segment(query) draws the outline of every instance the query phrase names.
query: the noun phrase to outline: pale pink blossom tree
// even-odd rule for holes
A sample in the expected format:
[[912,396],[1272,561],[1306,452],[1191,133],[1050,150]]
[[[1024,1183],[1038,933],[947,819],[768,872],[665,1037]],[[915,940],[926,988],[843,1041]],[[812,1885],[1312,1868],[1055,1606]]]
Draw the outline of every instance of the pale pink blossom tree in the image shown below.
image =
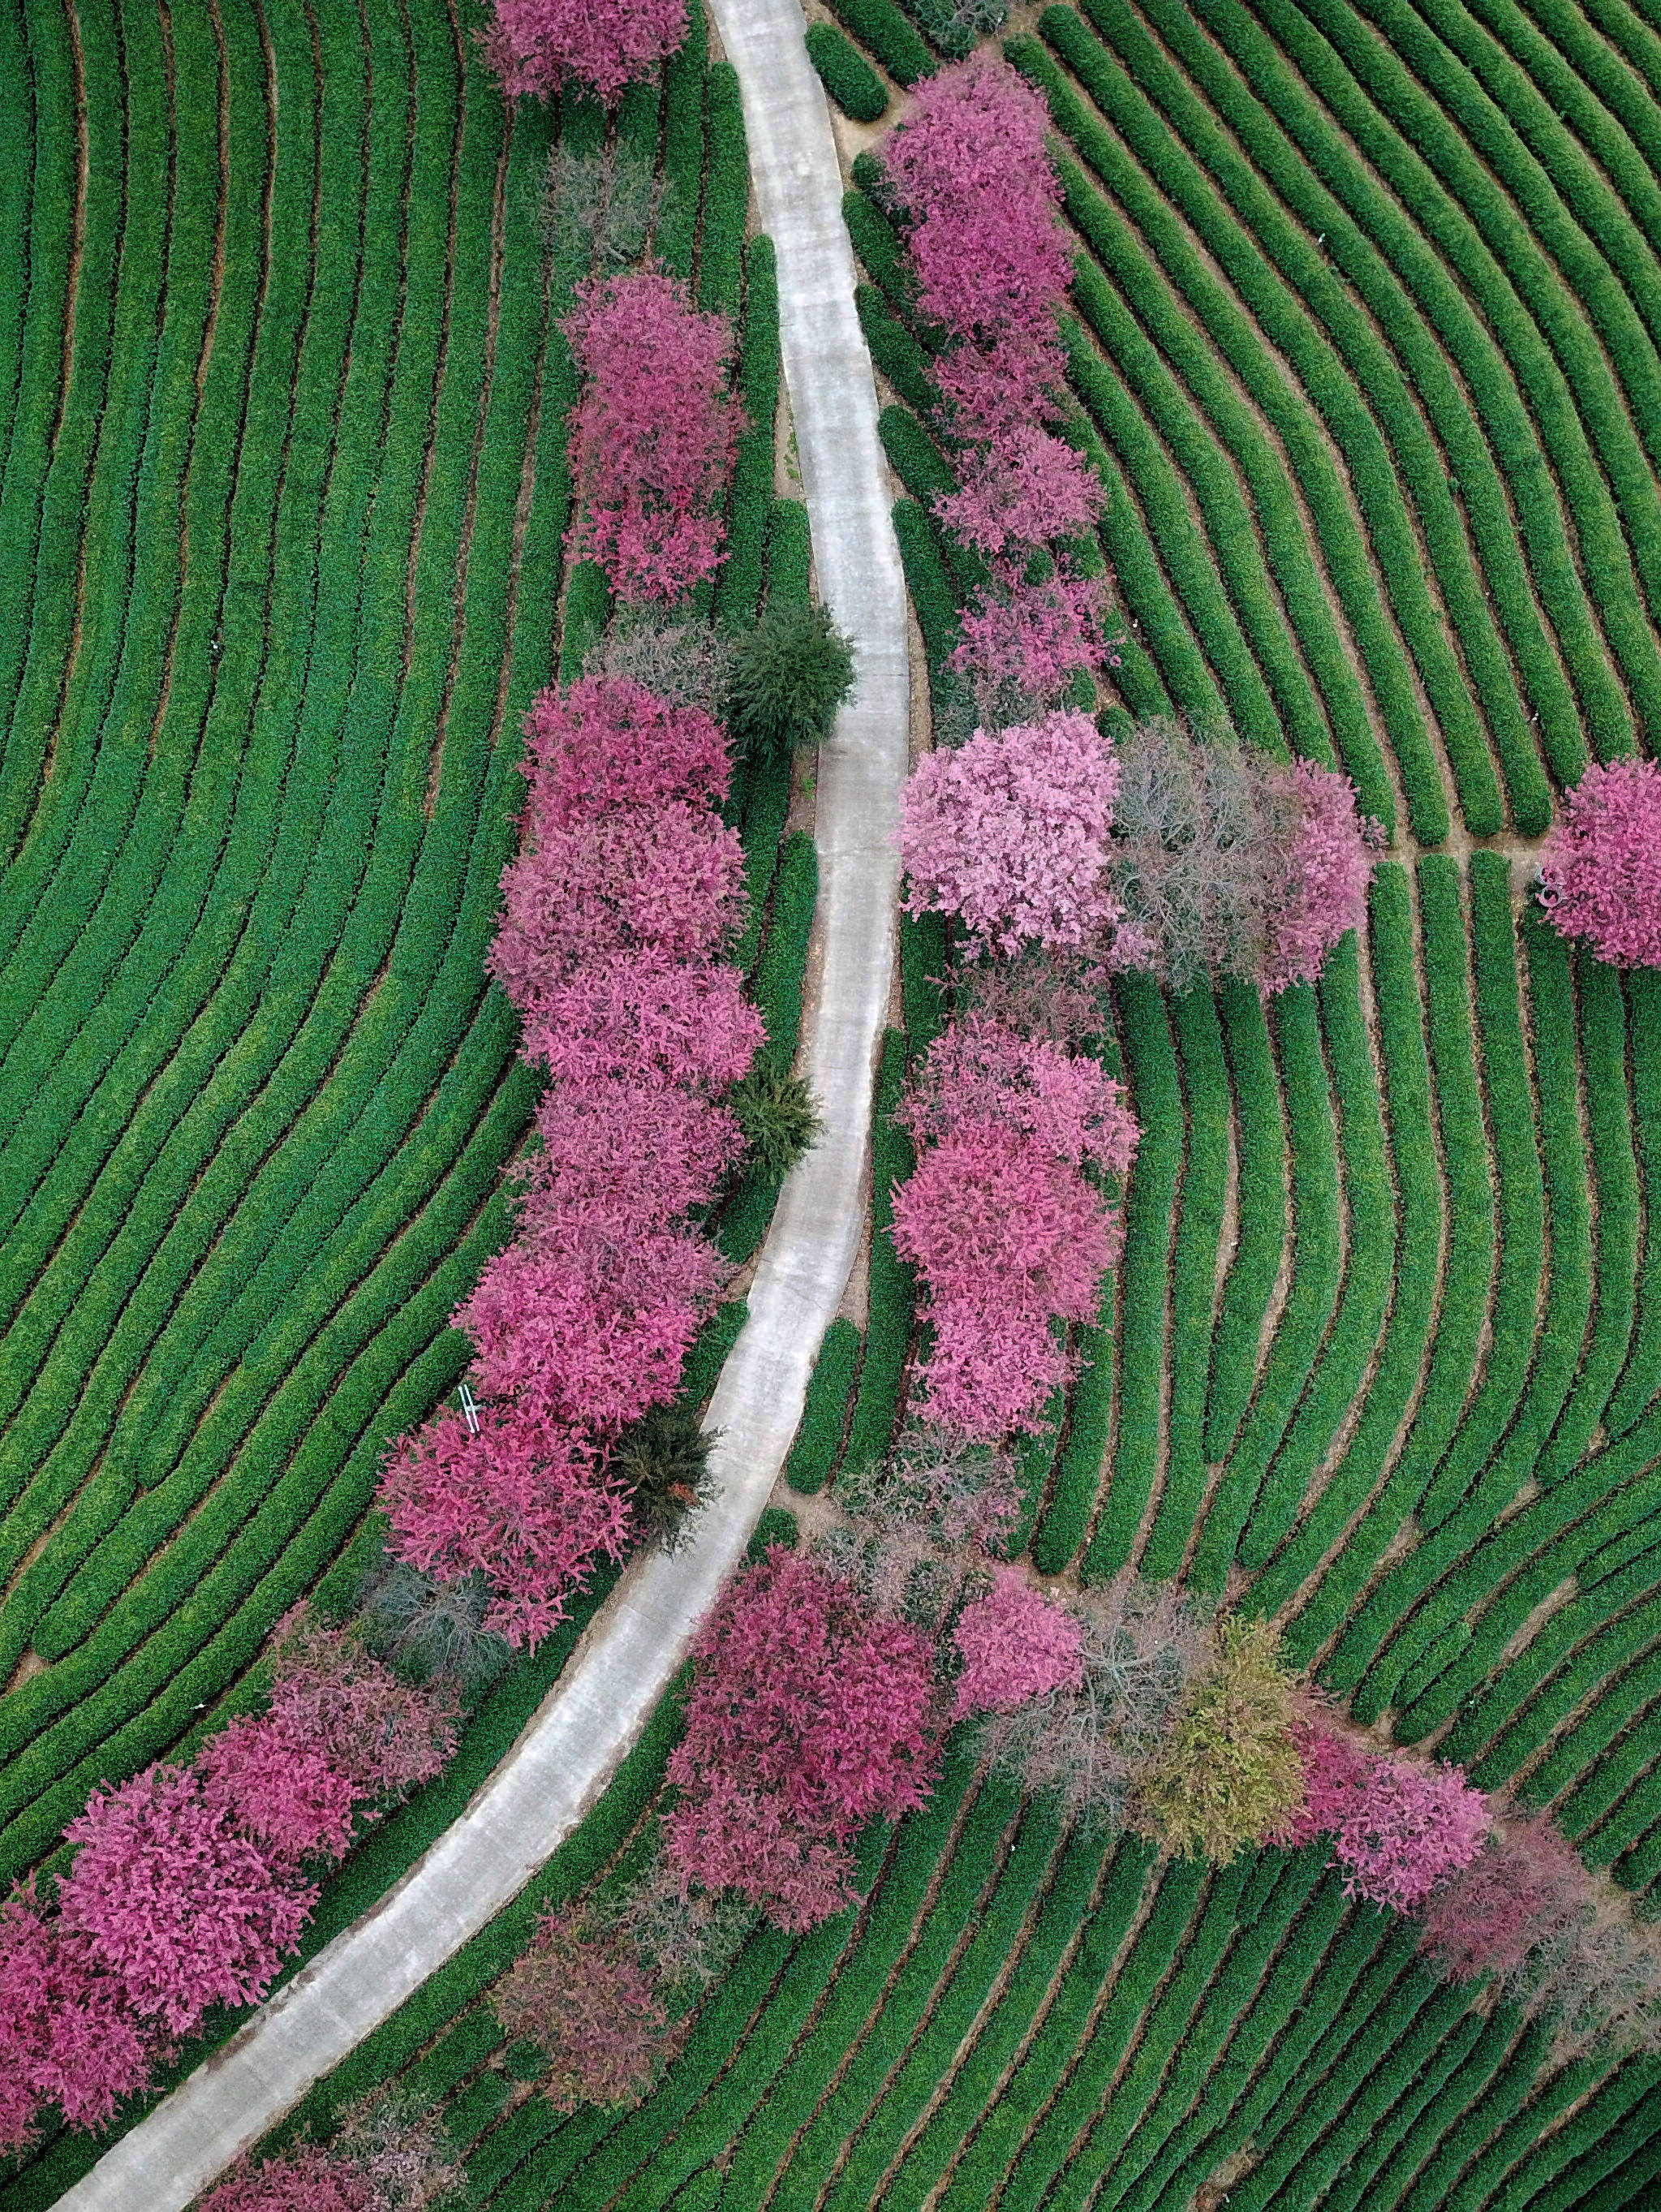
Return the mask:
[[956,1683],[954,1711],[959,1719],[977,1711],[1006,1711],[1053,1692],[1075,1692],[1084,1688],[1084,1628],[1064,1607],[1026,1582],[1017,1569],[1007,1567],[996,1571],[992,1591],[964,1607],[952,1634],[964,1664]]
[[1359,814],[1354,787],[1345,776],[1311,762],[1299,760],[1293,763],[1268,765],[1262,774],[1270,827],[1262,857],[1266,945],[1258,987],[1268,995],[1317,978],[1330,952],[1348,932],[1366,928],[1367,892],[1383,835],[1380,824]]
[[225,1806],[212,1800],[196,1771],[159,1763],[112,1791],[94,1791],[84,1812],[65,1829],[65,1840],[79,1849],[58,1888],[59,1916],[64,1931],[85,1939],[92,1960],[115,1978],[126,2008],[169,2037],[191,2033],[211,2004],[241,2005],[260,2001],[309,1917],[316,1891],[282,1875],[270,1855],[234,1827]]
[[1138,1133],[1117,1085],[1092,1063],[1073,1059],[1057,1042],[1020,1036],[987,1017],[974,1013],[939,1038],[899,1115],[923,1146],[917,1171],[893,1194],[893,1245],[921,1273],[934,1340],[921,1367],[928,1419],[941,1428],[988,1444],[1040,1419],[1045,1399],[1070,1373],[1070,1360],[1055,1324],[1094,1318],[1101,1277],[1120,1249],[1119,1218],[1086,1170],[1123,1174],[1131,1164]]
[[916,1629],[873,1613],[852,1583],[777,1545],[730,1585],[697,1638],[685,1733],[667,1769],[680,1799],[665,1822],[669,1855],[684,1881],[710,1889],[734,1887],[790,1926],[806,1926],[847,1900],[848,1842],[873,1817],[892,1817],[921,1805],[931,1790],[939,1748],[932,1716],[933,1646]]
[[512,1405],[485,1407],[478,1435],[470,1434],[459,1416],[446,1411],[392,1445],[380,1492],[396,1555],[441,1580],[459,1579],[478,1570],[490,1579],[495,1594],[481,1625],[520,1649],[535,1644],[558,1625],[599,1555],[621,1558],[629,1533],[629,1494],[611,1477],[593,1442],[570,1424]]
[[727,386],[734,337],[725,316],[697,310],[681,279],[654,268],[584,283],[563,325],[585,386],[571,424],[571,465],[578,505],[567,544],[575,555],[598,560],[619,597],[630,601],[676,601],[685,597],[718,566],[726,528],[717,501],[745,418]]
[[1109,841],[1118,773],[1110,743],[1089,717],[1076,712],[1057,712],[999,732],[981,732],[956,750],[934,750],[920,760],[903,793],[899,842],[908,880],[907,911],[955,915],[992,951],[1012,956],[1031,944],[1048,948],[1082,947],[1111,933],[1121,915],[1110,885]]
[[492,20],[480,39],[486,61],[509,98],[528,95],[546,99],[557,94],[569,79],[590,88],[610,106],[627,86],[650,76],[684,40],[688,22],[685,0],[493,0]]
[[1619,966],[1661,966],[1661,763],[1631,757],[1588,768],[1577,786],[1566,794],[1563,816],[1548,834],[1541,854],[1541,903],[1559,934],[1585,939],[1597,958]]

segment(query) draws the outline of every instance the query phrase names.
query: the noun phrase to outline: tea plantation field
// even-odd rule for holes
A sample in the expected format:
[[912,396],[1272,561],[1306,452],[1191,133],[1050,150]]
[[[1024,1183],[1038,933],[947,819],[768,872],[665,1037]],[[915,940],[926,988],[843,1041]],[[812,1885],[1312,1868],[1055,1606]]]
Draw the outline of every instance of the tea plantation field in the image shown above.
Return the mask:
[[[0,836],[0,1878],[39,1863],[92,1788],[189,1745],[240,1684],[275,1620],[331,1574],[349,1590],[382,1448],[453,1386],[468,1350],[446,1318],[508,1227],[502,1180],[534,1099],[510,1010],[481,969],[514,835],[518,717],[553,667],[567,582],[569,663],[607,612],[599,572],[563,573],[572,361],[557,324],[587,261],[542,214],[550,153],[604,142],[598,108],[510,114],[476,63],[471,24],[442,5],[64,8],[28,3],[0,16],[2,496]],[[747,179],[735,81],[695,40],[611,125],[660,172],[655,252],[734,319],[751,419],[733,491],[722,606],[753,612],[770,559],[773,590],[806,595],[802,508],[772,498],[777,338],[770,244],[745,242]],[[744,952],[773,1034],[794,1040],[816,878],[807,840],[782,845],[788,775],[757,774],[737,794],[754,903]],[[456,1810],[557,1670],[569,1634],[513,1672],[475,1723],[472,1780],[438,1786],[419,1828]],[[760,1240],[773,1191],[741,1185],[721,1226],[736,1258]],[[419,1846],[376,1836],[379,1883]],[[698,1368],[706,1395],[730,1314]]]
[[[1110,487],[1100,545],[1126,629],[1114,714],[1179,711],[1345,769],[1390,833],[1365,938],[1280,1000],[1117,981],[1110,1047],[1146,1133],[1126,1194],[1126,1251],[1050,1437],[1029,1452],[1024,1550],[1043,1574],[1102,1579],[1129,1564],[1265,1614],[1354,1715],[1554,1814],[1621,1913],[1661,1914],[1661,979],[1583,959],[1533,916],[1532,859],[1563,786],[1661,727],[1661,5],[1640,0],[1085,0],[1018,10],[1001,44],[1050,105],[1079,257],[1068,329],[1078,438]],[[597,134],[593,111],[505,112],[437,0],[11,2],[0,20],[0,852],[2,1279],[0,1849],[7,1875],[34,1864],[93,1783],[172,1750],[239,1681],[276,1616],[349,1557],[385,1440],[453,1384],[464,1355],[444,1316],[506,1224],[500,1181],[531,1105],[507,1010],[479,969],[510,829],[512,732],[524,701],[604,608],[560,572],[569,359],[552,324],[577,272],[546,245],[536,197],[555,133]],[[799,1939],[761,1929],[698,2005],[680,2056],[637,2109],[557,2115],[514,2077],[489,1996],[542,1906],[628,1870],[675,1735],[672,1702],[530,1892],[317,2088],[285,2132],[386,2081],[442,2112],[490,2210],[1207,2212],[1616,2212],[1661,2205],[1661,2059],[1563,2046],[1491,1991],[1435,1983],[1390,1917],[1346,1899],[1321,1850],[1256,1852],[1220,1871],[1069,1828],[956,1752],[927,1811],[864,1838],[865,1906]],[[725,603],[806,589],[800,508],[774,505],[770,249],[747,246],[737,94],[703,32],[617,119],[677,179],[656,247],[742,319],[751,434],[737,469]],[[936,670],[972,576],[926,511],[951,471],[929,428],[931,363],[868,163],[854,162],[848,203],[915,611]],[[860,1319],[835,1324],[779,1503],[801,1509],[895,1432],[916,1345],[911,1280],[879,1236]],[[809,0],[826,82],[867,122],[974,34],[936,0]],[[879,1076],[873,1226],[912,1159],[885,1111],[940,1022],[940,933],[906,922],[903,1006]],[[799,1016],[808,859],[787,844],[757,976],[777,1030]],[[447,1778],[347,1869],[326,1932],[370,1899],[465,1794]],[[0,2187],[0,2212],[49,2205],[91,2154],[59,2142]],[[513,1679],[474,1723],[475,1779],[559,1661]],[[785,793],[745,794],[753,883],[774,880]],[[729,1245],[752,1248],[769,1196],[740,1194]]]

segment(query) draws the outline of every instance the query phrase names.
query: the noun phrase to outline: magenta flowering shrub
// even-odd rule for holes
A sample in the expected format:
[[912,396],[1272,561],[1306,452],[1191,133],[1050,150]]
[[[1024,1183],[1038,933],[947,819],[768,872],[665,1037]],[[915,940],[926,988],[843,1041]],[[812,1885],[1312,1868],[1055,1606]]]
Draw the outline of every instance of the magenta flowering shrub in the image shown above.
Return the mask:
[[998,1570],[991,1593],[964,1607],[954,1631],[954,1640],[964,1663],[956,1685],[954,1711],[959,1719],[977,1711],[1007,1711],[1054,1691],[1079,1692],[1084,1686],[1082,1625],[1061,1606],[1027,1583],[1017,1569]]
[[1424,1768],[1399,1755],[1360,1753],[1319,1718],[1297,1725],[1293,1735],[1305,1777],[1305,1804],[1290,1825],[1287,1840],[1300,1844],[1329,1832],[1346,1892],[1408,1913],[1421,1909],[1440,1884],[1479,1857],[1494,1823],[1486,1796],[1468,1784],[1462,1768],[1440,1762]]
[[934,1338],[920,1370],[930,1423],[975,1441],[992,1443],[1039,1419],[1045,1400],[1071,1370],[1053,1323],[1094,1318],[1102,1275],[1119,1250],[1120,1220],[1084,1167],[1123,1173],[1134,1156],[1137,1131],[1116,1082],[1047,1040],[1025,1038],[984,1017],[973,1017],[939,1038],[902,1113],[924,1147],[916,1174],[894,1192],[892,1237],[897,1252],[920,1272]]
[[234,1826],[266,1850],[274,1864],[290,1869],[310,1859],[340,1860],[354,1837],[354,1814],[360,1800],[351,1777],[336,1767],[320,1747],[307,1741],[269,1714],[239,1717],[204,1746],[196,1762],[211,1803],[223,1807]]
[[232,2172],[201,2200],[200,2212],[380,2212],[384,2201],[368,2176],[333,2157],[324,2148],[307,2142],[287,2150],[277,2158]]
[[630,601],[678,601],[688,596],[717,567],[726,530],[718,500],[744,417],[727,388],[734,336],[725,316],[697,309],[683,281],[660,270],[649,269],[583,283],[563,327],[585,385],[573,419],[570,459],[577,504],[567,543],[574,556],[598,561],[618,597]]
[[315,1889],[280,1877],[272,1857],[234,1826],[227,1806],[209,1793],[197,1771],[158,1763],[112,1791],[94,1791],[84,1812],[65,1829],[66,1841],[79,1847],[71,1869],[58,1887],[58,1917],[64,1933],[84,1939],[92,1961],[113,1978],[124,2007],[168,2038],[191,2033],[211,2004],[240,2005],[259,2002],[310,1916]]
[[916,1808],[931,1790],[939,1748],[931,1717],[933,1652],[928,1639],[910,1626],[873,1613],[853,1583],[776,1545],[731,1583],[697,1638],[685,1733],[667,1768],[680,1799],[665,1821],[668,1855],[684,1881],[710,1890],[736,1887],[787,1929],[803,1929],[852,1902],[850,1838],[872,1819]]
[[1111,886],[1109,838],[1118,776],[1110,744],[1089,718],[1077,712],[1055,712],[1030,725],[977,734],[964,746],[926,754],[910,777],[902,798],[900,848],[909,881],[906,908],[914,915],[933,910],[955,915],[983,944],[1001,955],[1014,955],[1028,945],[1068,949],[1097,945],[1121,919]]
[[1542,852],[1540,902],[1560,935],[1584,938],[1597,958],[1619,966],[1661,966],[1661,764],[1653,760],[1619,759],[1606,766],[1591,765],[1566,798],[1563,816],[1549,832]]
[[556,96],[570,79],[591,89],[610,106],[627,86],[650,76],[685,40],[688,19],[685,0],[493,0],[493,18],[480,39],[485,60],[508,96]]
[[391,1547],[399,1557],[442,1582],[483,1571],[495,1593],[481,1626],[520,1649],[535,1644],[565,1617],[570,1597],[584,1586],[596,1556],[622,1557],[629,1530],[628,1496],[608,1474],[603,1455],[580,1427],[515,1402],[484,1407],[476,1436],[453,1412],[444,1411],[392,1445],[380,1497],[391,1522]]

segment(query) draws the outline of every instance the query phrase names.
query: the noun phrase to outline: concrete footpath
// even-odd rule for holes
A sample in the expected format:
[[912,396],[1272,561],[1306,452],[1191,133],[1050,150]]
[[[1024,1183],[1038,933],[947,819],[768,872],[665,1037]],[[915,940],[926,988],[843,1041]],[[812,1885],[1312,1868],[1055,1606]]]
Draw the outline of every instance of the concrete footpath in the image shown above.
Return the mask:
[[739,76],[760,222],[777,246],[782,348],[822,596],[858,647],[858,687],[823,756],[818,779],[820,988],[808,1037],[806,1069],[823,1105],[824,1139],[787,1181],[749,1297],[749,1319],[723,1371],[710,1409],[721,1489],[690,1545],[672,1559],[643,1556],[630,1567],[516,1745],[458,1820],[370,1912],[345,1930],[58,2203],[82,2212],[179,2212],[514,1897],[599,1797],[679,1666],[695,1628],[740,1558],[794,1436],[818,1343],[841,1299],[860,1239],[873,1064],[891,983],[898,870],[893,834],[908,747],[908,665],[903,578],[891,520],[872,370],[854,307],[854,268],[840,211],[842,183],[823,93],[806,56],[800,0],[709,0],[723,44]]

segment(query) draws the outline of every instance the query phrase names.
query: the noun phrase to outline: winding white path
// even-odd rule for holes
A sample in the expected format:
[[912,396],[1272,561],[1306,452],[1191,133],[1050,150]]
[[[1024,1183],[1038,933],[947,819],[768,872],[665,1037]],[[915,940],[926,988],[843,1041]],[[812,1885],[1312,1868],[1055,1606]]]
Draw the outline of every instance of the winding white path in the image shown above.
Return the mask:
[[749,1298],[749,1320],[723,1370],[709,1417],[724,1433],[716,1454],[721,1494],[702,1516],[697,1541],[672,1559],[647,1556],[629,1569],[513,1750],[455,1823],[368,1915],[344,1932],[58,2203],[70,2212],[178,2212],[511,1899],[596,1800],[673,1676],[697,1623],[739,1559],[793,1438],[819,1340],[838,1306],[860,1239],[873,1071],[892,975],[897,869],[892,836],[908,745],[908,668],[903,582],[877,427],[873,377],[854,307],[854,266],[840,212],[842,185],[824,94],[806,56],[800,0],[710,0],[723,43],[740,80],[760,221],[777,246],[782,339],[822,596],[857,645],[859,684],[822,757],[817,789],[822,983],[810,1036],[808,1073],[824,1108],[824,1139],[786,1182]]

